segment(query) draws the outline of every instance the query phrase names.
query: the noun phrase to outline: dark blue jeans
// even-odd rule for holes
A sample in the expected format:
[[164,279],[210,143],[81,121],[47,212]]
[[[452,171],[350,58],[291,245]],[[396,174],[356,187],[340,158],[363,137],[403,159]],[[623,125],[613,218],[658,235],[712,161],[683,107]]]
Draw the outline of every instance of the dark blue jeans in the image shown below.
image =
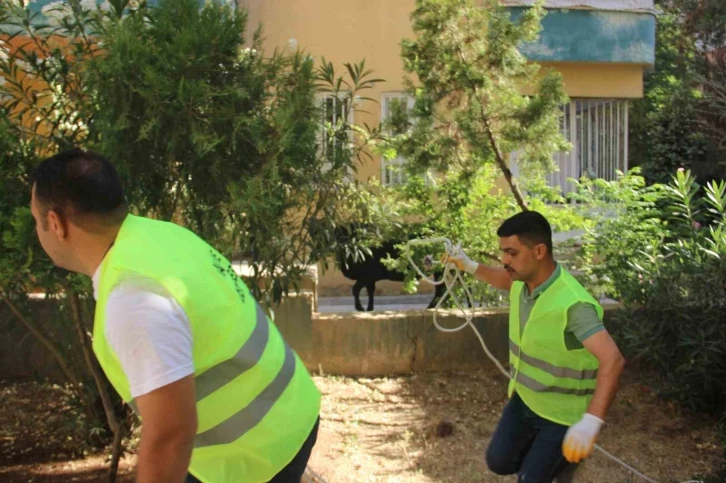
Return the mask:
[[[267,483],[300,483],[305,470],[313,448],[316,442],[320,420],[318,417],[317,421],[308,437],[299,451],[292,461],[271,480]],[[186,479],[186,483],[201,483],[193,475],[189,474]]]
[[487,450],[486,461],[490,470],[499,475],[507,475],[518,474],[518,483],[549,483],[569,465],[562,452],[562,445],[568,426],[557,424],[542,418],[529,409],[516,392],[507,404]]

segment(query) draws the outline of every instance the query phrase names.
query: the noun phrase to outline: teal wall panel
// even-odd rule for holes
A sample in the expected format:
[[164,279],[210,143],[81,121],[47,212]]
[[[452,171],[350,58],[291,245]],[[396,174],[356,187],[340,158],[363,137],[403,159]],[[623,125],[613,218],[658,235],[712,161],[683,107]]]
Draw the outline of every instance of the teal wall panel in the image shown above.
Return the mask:
[[[654,15],[646,13],[586,10],[563,10],[549,10],[542,22],[542,30],[539,40],[522,46],[522,51],[528,58],[538,61],[612,62],[635,63],[650,65],[654,64],[655,48],[655,29],[656,21]],[[513,19],[517,19],[525,9],[516,7],[511,9]]]

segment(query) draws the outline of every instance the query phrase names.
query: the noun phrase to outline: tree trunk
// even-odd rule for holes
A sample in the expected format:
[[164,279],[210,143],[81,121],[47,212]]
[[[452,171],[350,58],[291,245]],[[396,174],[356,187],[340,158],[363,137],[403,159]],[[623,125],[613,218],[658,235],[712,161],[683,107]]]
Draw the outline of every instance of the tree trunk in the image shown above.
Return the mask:
[[117,431],[114,436],[114,440],[113,447],[111,465],[109,471],[109,483],[114,483],[117,475],[120,458],[123,452],[122,441],[124,430],[123,425],[120,424]]
[[122,430],[114,409],[112,399],[107,389],[102,372],[93,353],[90,339],[86,333],[83,318],[80,299],[77,293],[68,290],[68,296],[74,321],[83,351],[85,359],[95,382],[103,405],[108,425],[114,436],[113,454],[109,476],[109,482],[114,483],[116,476],[121,452]]
[[0,299],[8,306],[16,318],[24,324],[29,331],[51,354],[58,364],[65,377],[72,387],[83,407],[84,412],[89,422],[95,420],[95,415],[92,409],[93,406],[83,391],[80,380],[69,367],[68,363],[58,348],[54,345],[52,341],[48,338],[39,330],[34,325],[28,317],[24,316],[17,306],[5,296],[0,295]]
[[496,161],[506,180],[518,205],[522,211],[528,211],[528,207],[518,186],[512,175],[512,173],[504,159],[494,136],[488,122],[485,121],[485,125],[488,137],[496,158]]
[[[522,211],[527,211],[528,207],[516,182],[513,177],[511,172],[502,154],[490,125],[489,120],[484,111],[484,107],[481,107],[481,119],[484,124],[487,136],[495,155],[496,161],[506,180],[518,205]],[[461,58],[464,62],[469,63],[462,48],[458,45],[458,51]],[[469,80],[476,96],[480,97],[479,89],[474,81]]]

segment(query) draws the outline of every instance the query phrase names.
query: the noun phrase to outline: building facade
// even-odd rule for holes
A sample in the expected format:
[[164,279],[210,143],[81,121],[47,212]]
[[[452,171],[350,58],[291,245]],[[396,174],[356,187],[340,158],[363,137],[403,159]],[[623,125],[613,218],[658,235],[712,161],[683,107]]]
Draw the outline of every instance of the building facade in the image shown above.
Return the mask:
[[[562,131],[574,148],[569,152],[555,155],[559,170],[548,177],[549,183],[567,193],[575,188],[567,180],[585,175],[613,180],[618,172],[628,169],[628,127],[629,101],[643,96],[643,73],[653,67],[655,54],[655,13],[653,0],[547,0],[547,11],[538,41],[521,47],[528,59],[561,72],[570,103],[563,106]],[[265,49],[284,48],[300,48],[317,58],[324,57],[340,69],[345,62],[356,62],[364,58],[377,77],[386,80],[366,95],[378,101],[375,105],[366,105],[363,112],[356,113],[355,122],[373,125],[389,117],[392,103],[397,100],[409,107],[413,101],[403,90],[404,71],[400,55],[400,41],[413,35],[409,18],[415,0],[238,0],[238,5],[248,11],[250,33],[261,23],[263,29]],[[405,163],[404,158],[388,161],[379,158],[358,168],[358,179],[376,178],[389,185],[403,183],[405,174],[394,166]],[[345,292],[352,284],[335,271],[322,276],[319,285],[321,293]],[[515,18],[531,4],[532,0],[501,0]],[[517,176],[516,153],[511,153],[513,171]],[[322,99],[332,109],[335,99]],[[380,285],[395,290],[396,284]]]

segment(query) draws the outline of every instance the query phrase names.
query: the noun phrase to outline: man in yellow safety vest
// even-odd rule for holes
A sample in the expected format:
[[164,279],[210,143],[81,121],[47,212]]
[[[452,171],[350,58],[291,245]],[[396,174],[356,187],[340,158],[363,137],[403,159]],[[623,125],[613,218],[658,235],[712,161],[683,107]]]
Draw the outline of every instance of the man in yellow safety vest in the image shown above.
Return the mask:
[[487,283],[510,294],[509,339],[511,380],[508,389],[509,399],[486,453],[486,461],[490,470],[499,475],[517,474],[519,482],[534,483],[549,483],[571,463],[578,463],[591,454],[608,409],[614,398],[624,366],[624,360],[617,346],[602,324],[603,308],[571,274],[556,262],[553,256],[551,227],[545,217],[535,211],[524,211],[505,220],[498,230],[503,267],[490,267],[473,261],[460,249],[449,257],[462,270]]
[[42,161],[34,173],[31,207],[41,245],[57,266],[92,277],[96,307],[92,346],[103,370],[119,394],[141,417],[142,427],[137,469],[138,483],[185,482],[222,483],[299,483],[317,438],[321,395],[302,362],[286,343],[224,257],[190,231],[179,226],[129,214],[120,181],[112,164],[99,154],[72,149]]

